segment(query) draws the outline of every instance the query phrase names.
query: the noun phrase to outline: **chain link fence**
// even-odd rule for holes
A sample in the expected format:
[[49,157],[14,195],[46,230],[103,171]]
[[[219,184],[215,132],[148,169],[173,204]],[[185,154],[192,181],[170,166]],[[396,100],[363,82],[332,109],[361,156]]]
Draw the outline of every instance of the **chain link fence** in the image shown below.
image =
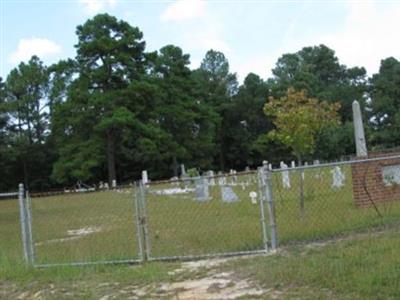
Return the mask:
[[264,221],[263,217],[264,209],[256,197],[252,202],[249,194],[258,191],[257,172],[245,173],[193,178],[171,181],[156,182],[143,186],[143,199],[146,209],[146,244],[148,259],[160,259],[189,258],[222,255],[230,255],[250,253],[265,251],[267,246],[263,233]]
[[27,207],[31,220],[27,219],[31,226],[32,233],[30,243],[32,260],[36,265],[77,264],[132,262],[141,261],[142,253],[137,223],[138,217],[135,204],[134,189],[130,187],[122,187],[111,190],[107,190],[84,192],[71,192],[55,194],[35,194],[27,196]]
[[138,182],[134,185],[108,190],[74,193],[24,195],[23,186],[20,187],[19,197],[24,254],[27,262],[37,266],[130,262],[139,262],[147,260],[191,259],[204,257],[264,253],[281,245],[324,240],[357,232],[371,231],[400,223],[400,172],[400,156],[370,158],[362,160],[288,168],[272,169],[265,166],[256,171],[210,176],[194,177],[146,183]]
[[[292,243],[323,240],[361,231],[365,232],[372,231],[385,226],[389,226],[400,222],[400,166],[400,156],[394,157],[384,157],[353,161],[273,170],[272,175],[273,198],[275,209],[275,218],[278,238],[280,245]],[[387,173],[386,165],[391,168],[393,181],[389,184],[386,177]]]

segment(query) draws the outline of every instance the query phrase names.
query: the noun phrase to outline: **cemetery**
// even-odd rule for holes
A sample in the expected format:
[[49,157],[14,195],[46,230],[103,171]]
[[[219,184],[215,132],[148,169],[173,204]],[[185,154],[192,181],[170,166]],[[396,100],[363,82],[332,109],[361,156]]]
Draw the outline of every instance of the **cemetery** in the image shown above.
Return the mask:
[[[75,190],[66,190],[62,193],[25,195],[20,201],[23,239],[25,258],[34,265],[80,264],[114,262],[139,262],[145,260],[182,259],[209,256],[234,255],[267,252],[289,243],[303,242],[330,238],[351,231],[371,228],[394,222],[400,215],[400,202],[396,201],[399,195],[397,166],[400,158],[394,154],[367,154],[361,119],[355,130],[358,157],[351,161],[323,163],[317,160],[299,166],[295,161],[287,162],[281,161],[277,169],[266,161],[256,170],[239,171],[231,169],[227,174],[210,170],[199,176],[188,176],[184,164],[180,166],[180,177],[174,177],[168,180],[152,181],[147,170],[143,170],[141,182],[120,187],[114,180],[111,187],[101,181],[95,188],[78,181]],[[357,103],[354,102],[354,114],[357,119]]]
[[276,1],[228,1],[194,0],[144,1],[90,0],[45,2],[0,0],[0,29],[2,37],[0,67],[0,299],[34,300],[51,299],[181,299],[400,299],[400,238],[400,75],[399,44],[394,42],[400,22],[400,3],[372,1]]

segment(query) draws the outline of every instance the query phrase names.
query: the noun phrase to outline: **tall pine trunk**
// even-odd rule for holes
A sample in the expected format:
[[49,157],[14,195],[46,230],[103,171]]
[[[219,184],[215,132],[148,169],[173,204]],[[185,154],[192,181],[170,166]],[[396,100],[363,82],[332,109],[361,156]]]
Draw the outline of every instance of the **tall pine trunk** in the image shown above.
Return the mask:
[[108,130],[107,133],[107,155],[108,175],[108,182],[111,188],[113,180],[116,180],[116,176],[115,149],[115,137],[112,130]]

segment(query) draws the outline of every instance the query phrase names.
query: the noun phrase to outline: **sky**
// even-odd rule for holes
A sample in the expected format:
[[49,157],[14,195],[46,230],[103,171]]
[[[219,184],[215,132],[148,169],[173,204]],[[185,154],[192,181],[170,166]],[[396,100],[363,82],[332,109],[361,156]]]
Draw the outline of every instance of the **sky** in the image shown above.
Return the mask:
[[268,79],[278,58],[283,54],[299,51],[302,47],[324,44],[334,50],[341,63],[349,67],[362,66],[366,68],[369,75],[378,72],[381,59],[392,56],[400,60],[400,1],[321,1],[217,0],[174,0],[168,1],[132,0],[0,0],[0,74],[3,78],[22,61],[28,61],[32,55],[37,55],[48,65],[61,59],[72,58],[76,55],[74,45],[78,42],[74,29],[96,14],[106,12],[128,22],[133,26],[137,26],[143,32],[147,51],[157,50],[166,45],[173,44],[182,48],[191,58],[191,68],[197,68],[208,49],[222,51],[229,60],[231,72],[236,72],[241,82],[250,71]]

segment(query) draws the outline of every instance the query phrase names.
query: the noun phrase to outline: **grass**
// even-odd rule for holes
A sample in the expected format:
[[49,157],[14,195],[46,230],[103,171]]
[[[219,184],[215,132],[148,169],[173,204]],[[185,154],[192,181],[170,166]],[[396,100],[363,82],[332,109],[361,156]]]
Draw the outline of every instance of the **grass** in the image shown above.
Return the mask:
[[243,260],[235,260],[222,267],[224,271],[234,271],[240,277],[249,278],[261,284],[264,288],[272,290],[283,299],[400,299],[400,257],[397,250],[400,246],[400,238],[398,234],[399,226],[392,229],[372,234],[364,234],[345,240],[337,240],[321,246],[292,246],[284,250],[278,255],[267,257],[259,257]]
[[[22,247],[21,243],[18,204],[16,200],[1,200],[0,205],[0,299],[14,299],[28,292],[23,299],[31,299],[37,293],[43,291],[42,298],[47,299],[98,299],[105,293],[112,293],[120,290],[120,286],[128,285],[138,287],[162,281],[170,281],[171,277],[168,272],[178,267],[177,263],[156,262],[140,265],[101,265],[81,267],[70,267],[66,266],[49,268],[34,268],[26,266],[22,260]],[[80,250],[84,252],[82,257],[88,257],[90,250],[82,248],[87,244],[81,244],[73,254],[74,255]],[[50,247],[49,252],[53,260],[59,258]],[[110,283],[105,287],[97,288],[97,286]],[[120,249],[118,245],[109,249]],[[40,236],[46,236],[47,229]],[[70,258],[78,258],[77,256],[66,256]],[[79,222],[76,226],[82,226]]]
[[277,231],[278,237],[281,245],[292,243],[324,239],[351,232],[366,230],[377,227],[398,222],[400,215],[400,201],[380,204],[376,205],[382,217],[380,217],[372,205],[370,207],[362,208],[356,207],[353,197],[353,191],[351,175],[351,169],[348,165],[341,168],[345,176],[344,186],[340,188],[332,188],[332,181],[331,168],[308,169],[304,173],[304,188],[305,202],[304,215],[301,214],[299,198],[299,186],[301,175],[301,171],[291,171],[291,189],[283,189],[280,173],[274,173],[273,182],[276,215]]
[[[399,262],[395,250],[399,248],[400,242],[393,230],[389,233],[341,243],[307,251],[295,249],[276,257],[246,260],[249,265],[231,265],[234,270],[279,290],[289,290],[303,298],[367,298],[378,294],[378,286],[384,286],[383,298],[400,297],[396,290],[399,279],[398,268]],[[139,254],[133,192],[129,190],[115,191],[32,198],[33,234],[37,263],[58,263],[88,261],[137,259]],[[260,192],[254,177],[242,176],[238,181],[247,184],[232,186],[240,201],[229,203],[222,202],[218,185],[210,188],[211,200],[205,202],[195,201],[194,192],[176,195],[156,195],[156,191],[177,186],[165,185],[151,186],[147,198],[147,220],[152,257],[196,255],[263,249],[259,205],[251,204],[249,196],[250,191]],[[300,172],[291,172],[291,189],[283,189],[280,173],[273,173],[273,188],[279,245],[283,246],[346,236],[359,232],[372,232],[381,227],[397,227],[400,214],[400,202],[386,203],[378,207],[383,217],[379,217],[373,208],[356,208],[353,198],[350,167],[342,167],[346,178],[344,187],[335,190],[331,186],[332,177],[329,168],[305,171],[304,188],[305,207],[302,215],[299,206],[299,196]],[[177,267],[175,263],[148,263],[133,267],[125,265],[119,266],[62,267],[47,269],[33,269],[23,265],[18,206],[17,200],[2,200],[0,206],[0,290],[7,290],[7,285],[14,285],[33,290],[47,284],[71,287],[81,280],[94,285],[100,282],[133,282],[138,285],[174,280],[167,272]],[[97,298],[97,294],[78,284],[77,291],[79,298]],[[77,237],[67,231],[87,228],[94,231]]]
[[[257,179],[255,175],[243,175],[238,177],[238,184],[231,187],[240,201],[229,203],[221,201],[220,186],[210,186],[210,201],[195,201],[194,182],[185,186],[193,191],[188,193],[169,195],[157,193],[166,189],[186,187],[181,183],[177,185],[171,184],[153,185],[148,188],[146,222],[148,230],[148,243],[151,257],[191,256],[220,253],[259,250],[263,249],[262,233],[259,204],[252,204],[249,197],[249,191],[258,191]],[[86,262],[109,260],[136,260],[140,258],[136,221],[133,190],[127,189],[118,192],[110,191],[82,194],[67,194],[48,197],[32,197],[33,240],[34,239],[36,263],[53,263]],[[350,167],[342,167],[345,177],[344,187],[332,188],[331,168],[307,169],[304,173],[304,213],[300,211],[299,190],[301,171],[290,171],[291,189],[285,189],[282,185],[281,173],[274,173],[272,178],[278,241],[279,245],[325,239],[352,232],[367,230],[396,222],[400,216],[400,201],[378,206],[383,218],[372,208],[357,208],[353,199],[351,173]],[[20,231],[18,221],[17,200],[0,201],[2,217],[0,225],[7,241],[13,240],[2,247],[9,258],[21,257],[21,251],[15,251],[19,246],[19,239],[15,240]],[[265,209],[266,223],[270,223],[268,209]]]

